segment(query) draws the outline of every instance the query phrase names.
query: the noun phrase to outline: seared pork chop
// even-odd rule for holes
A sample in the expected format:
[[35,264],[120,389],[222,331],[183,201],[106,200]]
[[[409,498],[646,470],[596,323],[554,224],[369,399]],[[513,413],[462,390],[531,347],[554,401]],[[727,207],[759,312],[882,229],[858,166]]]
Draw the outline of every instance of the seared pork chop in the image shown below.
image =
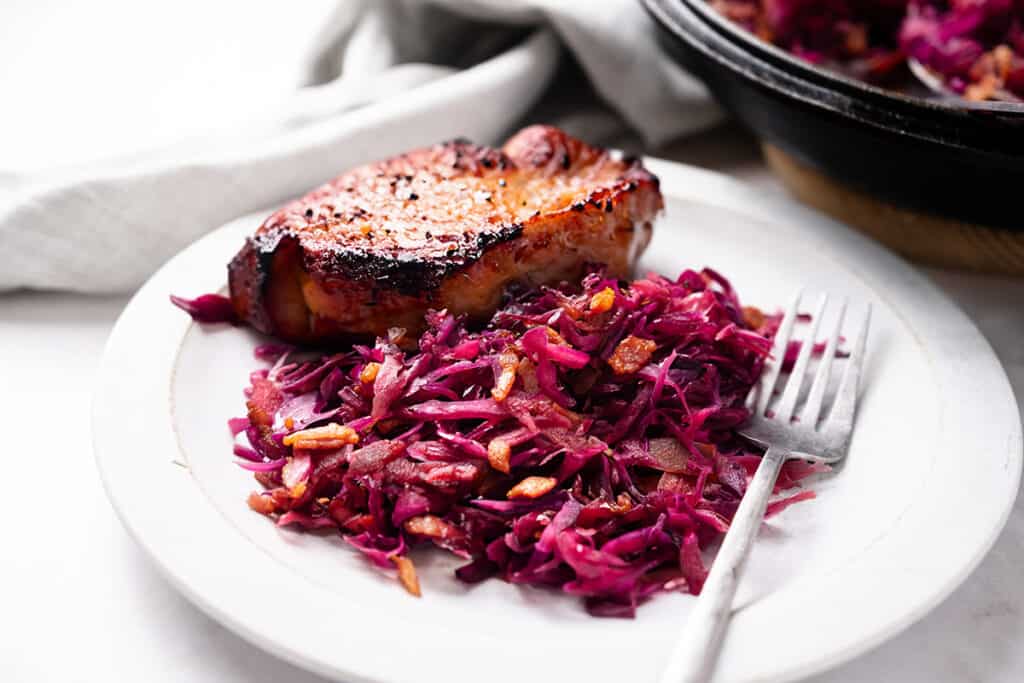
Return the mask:
[[432,307],[484,319],[498,306],[504,287],[515,280],[539,285],[577,277],[586,262],[606,263],[611,274],[628,278],[636,260],[650,240],[651,223],[663,205],[657,179],[636,160],[619,159],[549,126],[532,126],[517,133],[499,150],[456,140],[351,170],[272,214],[229,264],[230,293],[237,315],[262,331],[292,342],[309,343],[385,334],[389,328],[402,327],[414,335],[423,330],[423,314]]

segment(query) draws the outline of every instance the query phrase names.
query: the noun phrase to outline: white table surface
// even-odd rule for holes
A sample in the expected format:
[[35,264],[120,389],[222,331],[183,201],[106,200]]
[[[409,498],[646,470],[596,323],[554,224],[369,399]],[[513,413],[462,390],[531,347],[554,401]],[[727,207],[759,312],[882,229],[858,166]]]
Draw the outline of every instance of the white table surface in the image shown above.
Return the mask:
[[[90,433],[91,388],[105,340],[127,297],[98,298],[63,294],[21,293],[0,296],[0,414],[7,416],[2,453],[7,465],[3,493],[5,550],[0,561],[0,681],[175,681],[231,683],[309,682],[322,680],[262,652],[207,618],[167,584],[122,529],[106,499],[93,463]],[[907,683],[1018,682],[1024,679],[1024,595],[1020,573],[1024,562],[1024,500],[1019,500],[1005,531],[983,563],[951,597],[918,624],[865,656],[814,680],[823,682],[902,681]],[[930,270],[929,274],[975,320],[1004,363],[1020,403],[1024,403],[1024,281]],[[780,192],[747,139],[729,128],[716,134],[670,146],[659,154],[723,171],[758,184],[767,192]]]

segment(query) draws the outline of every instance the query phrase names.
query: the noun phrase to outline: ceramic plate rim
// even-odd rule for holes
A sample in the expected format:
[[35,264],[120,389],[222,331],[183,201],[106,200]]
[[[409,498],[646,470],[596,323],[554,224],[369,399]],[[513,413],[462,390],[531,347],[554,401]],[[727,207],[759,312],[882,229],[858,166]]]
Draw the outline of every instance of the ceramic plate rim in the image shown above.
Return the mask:
[[[155,395],[147,389],[162,385],[169,388],[180,342],[191,323],[165,303],[166,297],[192,261],[230,227],[231,223],[192,244],[164,266],[133,297],[116,324],[106,346],[93,405],[93,439],[95,456],[107,495],[126,528],[166,577],[199,607],[255,645],[307,669],[351,681],[395,681],[397,669],[371,665],[338,653],[318,652],[293,629],[268,626],[264,611],[253,607],[250,593],[239,589],[234,577],[211,571],[201,557],[174,551],[188,545],[180,528],[162,523],[161,512],[174,495],[186,495],[192,479],[183,469],[181,478],[163,482],[156,492],[140,490],[137,481],[151,475],[125,446],[144,438],[159,439],[163,447],[177,448],[177,437],[168,414],[169,394]],[[755,217],[761,211],[787,225],[802,238],[843,250],[868,281],[891,277],[890,291],[905,303],[893,309],[900,312],[907,303],[919,304],[914,330],[931,325],[954,335],[961,355],[951,365],[932,367],[942,386],[982,387],[997,400],[984,411],[986,419],[999,427],[972,435],[974,447],[1003,460],[1006,476],[988,502],[983,521],[971,521],[977,526],[974,546],[939,573],[927,590],[918,590],[902,605],[887,610],[878,621],[857,626],[829,652],[809,655],[773,671],[770,680],[788,680],[822,671],[848,660],[898,633],[936,606],[965,579],[991,547],[1010,514],[1021,474],[1021,425],[1012,389],[1000,363],[974,324],[926,278],[903,261],[862,236],[783,197],[758,190],[720,174],[664,160],[649,159],[644,162],[661,177],[664,194],[686,201],[695,201]],[[223,273],[189,273],[189,287],[222,287]],[[222,538],[224,529],[206,529],[242,557],[256,550],[238,539]],[[191,519],[202,519],[204,513],[218,514],[203,495],[185,515]],[[301,601],[309,589],[292,585],[281,598]],[[952,351],[948,336],[927,339],[940,350]],[[953,421],[967,425],[975,415],[969,407]],[[311,614],[330,620],[324,606],[307,605]],[[141,349],[136,339],[145,328],[147,346]]]

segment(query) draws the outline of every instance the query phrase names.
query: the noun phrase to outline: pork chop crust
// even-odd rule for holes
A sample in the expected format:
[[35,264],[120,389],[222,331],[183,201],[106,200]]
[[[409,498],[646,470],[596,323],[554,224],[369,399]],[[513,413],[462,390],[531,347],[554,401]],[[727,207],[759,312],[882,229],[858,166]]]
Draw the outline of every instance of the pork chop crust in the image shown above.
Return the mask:
[[663,205],[657,178],[634,159],[622,159],[548,126],[532,126],[517,133],[499,150],[458,139],[353,169],[283,207],[266,219],[229,264],[229,285],[236,314],[257,329],[295,343],[316,343],[385,334],[389,328],[402,327],[414,335],[423,329],[423,314],[432,307],[484,319],[499,305],[503,289],[514,280],[538,285],[577,277],[587,262],[605,263],[613,275],[627,277],[650,238],[651,223]]

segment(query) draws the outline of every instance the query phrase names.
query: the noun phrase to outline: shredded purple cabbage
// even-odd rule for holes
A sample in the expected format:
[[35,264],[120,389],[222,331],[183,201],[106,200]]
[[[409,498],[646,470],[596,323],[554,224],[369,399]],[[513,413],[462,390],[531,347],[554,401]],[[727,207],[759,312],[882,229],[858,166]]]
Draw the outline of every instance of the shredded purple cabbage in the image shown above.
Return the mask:
[[[594,270],[578,284],[508,293],[504,304],[481,330],[443,311],[428,313],[428,327],[412,349],[388,339],[311,359],[287,347],[260,347],[255,355],[273,365],[253,372],[246,393],[249,417],[230,420],[239,465],[255,472],[264,490],[250,495],[250,507],[296,529],[334,529],[378,566],[394,568],[407,590],[420,591],[408,549],[431,543],[467,560],[455,573],[467,584],[495,577],[514,583],[553,588],[581,597],[592,615],[629,617],[646,598],[663,591],[699,592],[707,574],[701,551],[725,532],[759,460],[733,432],[749,417],[743,402],[767,358],[778,318],[742,306],[727,280],[712,270],[683,272],[675,281],[655,275],[627,284]],[[781,493],[822,468],[794,461],[783,469],[769,513],[814,496],[813,492]]]
[[196,322],[205,323],[237,323],[237,318],[231,300],[221,295],[215,294],[206,294],[193,299],[189,299],[173,295],[170,296],[170,301],[176,306],[188,313]]
[[708,0],[716,10],[763,38],[811,62],[835,68],[872,82],[894,83],[907,78],[906,57],[913,57],[944,79],[949,87],[971,100],[997,99],[1006,94],[1024,98],[1024,0]]

